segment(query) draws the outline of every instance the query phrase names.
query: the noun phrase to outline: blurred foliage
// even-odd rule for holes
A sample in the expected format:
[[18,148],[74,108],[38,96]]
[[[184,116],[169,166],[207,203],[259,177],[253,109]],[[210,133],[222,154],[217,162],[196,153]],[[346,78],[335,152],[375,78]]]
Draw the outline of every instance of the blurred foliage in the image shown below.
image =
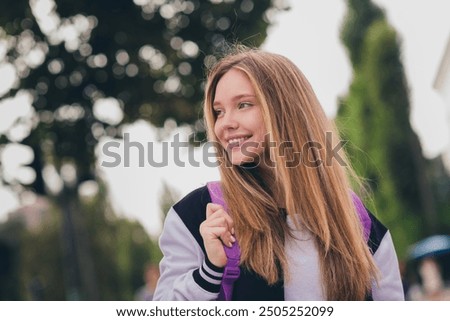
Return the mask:
[[174,204],[181,199],[179,194],[165,182],[163,182],[163,186],[161,194],[161,200],[160,205],[161,211],[164,215],[163,220],[164,222],[166,216],[170,209],[173,205]]
[[[158,263],[161,257],[160,251],[156,242],[150,239],[140,223],[117,217],[108,205],[104,188],[97,195],[81,200],[80,206],[84,221],[85,229],[79,229],[76,233],[83,233],[89,242],[89,253],[93,266],[93,275],[88,275],[84,272],[80,273],[81,277],[82,291],[78,294],[65,286],[63,261],[61,248],[62,244],[61,215],[57,206],[52,206],[37,228],[26,228],[24,222],[26,214],[20,211],[14,213],[6,223],[0,225],[0,260],[2,264],[0,268],[0,300],[47,300],[84,299],[89,296],[98,300],[133,300],[135,292],[144,283],[143,276],[145,266],[149,263]],[[78,251],[75,268],[85,271],[86,254]],[[78,240],[84,238],[79,236]]]
[[363,52],[363,48],[368,29],[372,24],[375,21],[379,19],[384,19],[384,14],[380,8],[375,5],[370,1],[364,0],[363,1],[357,0],[347,0],[348,10],[341,32],[341,38],[348,51],[350,60],[354,67],[359,66],[364,55]]
[[[348,95],[341,100],[337,120],[338,125],[343,133],[343,137],[351,142],[347,147],[353,165],[360,176],[366,179],[372,194],[372,209],[376,214],[390,229],[400,256],[405,257],[409,245],[428,235],[449,230],[448,220],[444,221],[445,212],[439,212],[441,201],[448,205],[441,205],[448,208],[449,200],[448,188],[446,194],[438,197],[433,192],[429,164],[423,157],[419,140],[411,127],[409,117],[410,110],[409,91],[402,64],[400,46],[396,32],[389,25],[382,10],[374,5],[370,0],[348,0],[348,13],[341,32],[341,38],[348,50],[353,67],[353,79]],[[435,166],[435,170],[439,170],[439,176],[444,175],[444,181],[439,184],[449,186],[449,178],[444,169]]]
[[21,300],[19,281],[20,283],[20,276],[18,267],[20,263],[19,260],[20,239],[23,229],[23,225],[19,222],[14,220],[10,220],[0,225],[0,300]]

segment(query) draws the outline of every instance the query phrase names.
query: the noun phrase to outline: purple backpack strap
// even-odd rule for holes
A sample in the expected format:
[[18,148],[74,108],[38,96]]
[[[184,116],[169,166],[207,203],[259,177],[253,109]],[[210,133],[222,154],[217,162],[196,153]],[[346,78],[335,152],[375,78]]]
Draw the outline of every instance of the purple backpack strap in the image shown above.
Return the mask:
[[369,239],[372,222],[368,212],[367,211],[365,207],[359,197],[352,191],[351,193],[353,202],[360,219],[360,221],[363,227],[364,239],[365,237],[366,243]]
[[[234,283],[238,278],[240,274],[239,261],[240,263],[240,249],[237,241],[233,243],[231,248],[224,245],[225,253],[227,257],[227,262],[225,267],[220,290],[218,300],[223,301],[229,301],[232,299],[232,295]],[[207,185],[211,199],[212,203],[214,203],[223,206],[226,211],[227,207],[224,200],[219,180],[214,182],[209,182]]]

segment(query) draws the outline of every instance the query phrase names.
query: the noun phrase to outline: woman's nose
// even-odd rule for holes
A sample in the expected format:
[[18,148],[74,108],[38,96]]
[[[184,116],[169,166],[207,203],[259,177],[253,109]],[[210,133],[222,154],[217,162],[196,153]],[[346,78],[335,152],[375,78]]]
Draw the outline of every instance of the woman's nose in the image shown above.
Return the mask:
[[227,114],[226,112],[222,119],[222,128],[225,129],[234,129],[238,128],[239,124],[238,120],[236,116],[233,112],[228,112]]

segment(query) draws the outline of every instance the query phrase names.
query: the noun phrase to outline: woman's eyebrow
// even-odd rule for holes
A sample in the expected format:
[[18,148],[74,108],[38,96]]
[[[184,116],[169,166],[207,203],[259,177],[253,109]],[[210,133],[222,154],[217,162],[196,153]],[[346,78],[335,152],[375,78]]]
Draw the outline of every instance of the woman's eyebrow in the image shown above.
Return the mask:
[[[240,94],[231,98],[231,101],[236,101],[245,98],[256,98],[256,96],[252,94]],[[217,100],[216,99],[213,103],[213,106],[220,105],[221,105],[221,102]]]

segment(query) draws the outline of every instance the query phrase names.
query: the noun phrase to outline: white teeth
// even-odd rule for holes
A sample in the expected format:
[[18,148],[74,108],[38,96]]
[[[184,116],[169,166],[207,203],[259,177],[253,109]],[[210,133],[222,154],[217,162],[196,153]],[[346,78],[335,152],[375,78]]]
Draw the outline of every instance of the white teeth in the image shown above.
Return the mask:
[[249,137],[242,137],[240,138],[234,138],[229,140],[228,143],[230,144],[234,144],[238,143],[240,145],[243,141],[247,139]]

